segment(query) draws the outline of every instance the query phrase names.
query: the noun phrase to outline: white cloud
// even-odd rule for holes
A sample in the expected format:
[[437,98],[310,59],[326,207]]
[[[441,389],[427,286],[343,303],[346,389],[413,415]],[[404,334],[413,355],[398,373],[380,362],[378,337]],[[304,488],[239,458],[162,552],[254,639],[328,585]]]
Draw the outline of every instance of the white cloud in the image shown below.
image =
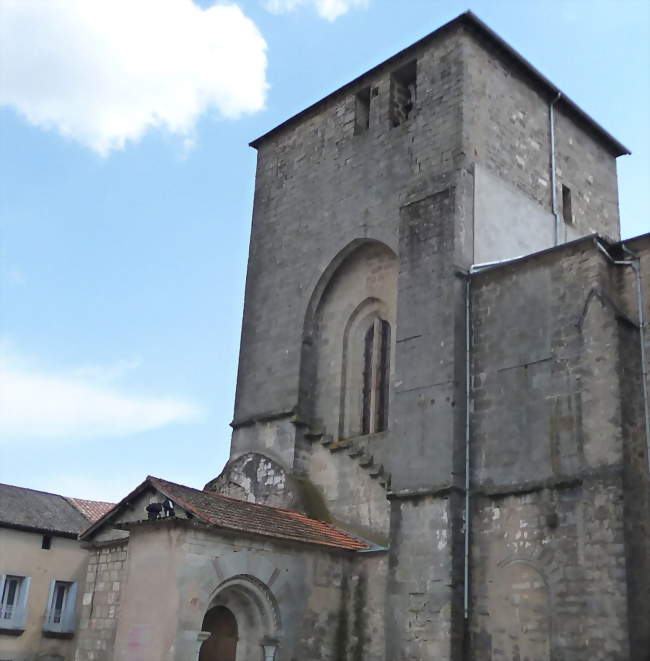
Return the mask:
[[264,4],[268,10],[274,13],[286,13],[294,10],[303,5],[309,4],[313,5],[320,16],[330,21],[334,21],[335,19],[353,9],[367,8],[369,0],[265,0]]
[[[93,372],[87,367],[74,374],[51,374],[14,365],[8,365],[0,371],[0,437],[5,444],[32,439],[89,440],[93,438],[122,436],[160,428],[175,423],[192,422],[200,416],[199,408],[193,403],[174,397],[157,397],[135,396],[117,388],[95,383],[96,376],[111,371],[105,368],[98,368]],[[117,365],[116,370],[129,368]]]
[[190,0],[0,0],[0,105],[10,105],[34,125],[55,130],[103,155],[123,147],[128,140],[136,140],[151,128],[160,128],[176,134],[190,135],[198,116],[209,110],[215,110],[221,117],[232,118],[263,109],[266,92],[266,43],[254,23],[235,4],[218,4],[203,10]]

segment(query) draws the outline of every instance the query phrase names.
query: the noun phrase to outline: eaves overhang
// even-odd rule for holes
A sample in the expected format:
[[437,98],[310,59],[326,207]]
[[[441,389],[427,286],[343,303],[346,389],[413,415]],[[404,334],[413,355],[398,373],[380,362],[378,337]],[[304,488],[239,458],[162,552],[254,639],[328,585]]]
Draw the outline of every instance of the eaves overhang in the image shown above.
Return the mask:
[[45,535],[49,535],[53,537],[61,537],[73,539],[77,539],[79,534],[80,533],[69,531],[63,531],[41,527],[18,524],[10,522],[0,522],[0,528],[4,528]]

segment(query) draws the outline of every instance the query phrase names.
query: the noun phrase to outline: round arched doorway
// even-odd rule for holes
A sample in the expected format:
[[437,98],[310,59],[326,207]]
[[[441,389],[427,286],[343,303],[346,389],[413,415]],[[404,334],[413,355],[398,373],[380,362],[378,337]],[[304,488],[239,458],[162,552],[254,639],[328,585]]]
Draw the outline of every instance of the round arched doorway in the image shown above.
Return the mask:
[[202,627],[202,631],[211,633],[210,637],[205,640],[200,648],[199,661],[236,661],[238,636],[238,628],[237,621],[233,613],[227,607],[219,605],[212,608],[205,615]]
[[224,581],[214,592],[203,620],[201,636],[203,641],[200,648],[198,661],[256,661],[260,659],[267,661],[277,661],[276,653],[281,637],[280,613],[275,599],[269,588],[251,575],[238,575]]

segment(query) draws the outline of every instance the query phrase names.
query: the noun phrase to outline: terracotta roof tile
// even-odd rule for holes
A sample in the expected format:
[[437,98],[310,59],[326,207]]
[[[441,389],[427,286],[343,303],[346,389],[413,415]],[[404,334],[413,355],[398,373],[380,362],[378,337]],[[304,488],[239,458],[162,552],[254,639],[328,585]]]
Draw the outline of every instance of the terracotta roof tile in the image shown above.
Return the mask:
[[303,514],[290,510],[242,501],[211,492],[202,491],[149,476],[148,480],[153,486],[177,504],[194,514],[198,519],[216,527],[282,539],[357,551],[371,548],[367,543],[327,523],[310,518]]
[[96,522],[111,510],[116,505],[113,503],[103,502],[67,497],[66,499],[76,508],[82,513],[82,515],[92,523]]

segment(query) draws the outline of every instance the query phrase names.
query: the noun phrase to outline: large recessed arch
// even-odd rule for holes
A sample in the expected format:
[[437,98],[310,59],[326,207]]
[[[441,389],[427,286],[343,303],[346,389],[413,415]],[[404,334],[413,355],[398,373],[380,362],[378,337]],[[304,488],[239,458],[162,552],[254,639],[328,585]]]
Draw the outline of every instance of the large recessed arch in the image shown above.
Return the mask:
[[381,315],[394,331],[396,318],[398,263],[396,253],[387,245],[377,240],[359,239],[351,242],[337,254],[323,271],[313,290],[306,312],[303,327],[298,411],[301,419],[314,429],[335,437],[345,436],[353,427],[345,422],[345,409],[350,410],[350,404],[345,394],[346,384],[352,383],[344,361],[350,356],[344,345],[360,309],[371,300],[382,311]]
[[389,254],[397,261],[397,255],[391,247],[384,243],[375,239],[359,238],[351,241],[337,253],[325,268],[315,284],[306,309],[305,318],[303,328],[303,341],[308,340],[313,332],[314,319],[322,297],[333,276],[342,264],[354,253],[364,246],[377,246],[384,250]]

